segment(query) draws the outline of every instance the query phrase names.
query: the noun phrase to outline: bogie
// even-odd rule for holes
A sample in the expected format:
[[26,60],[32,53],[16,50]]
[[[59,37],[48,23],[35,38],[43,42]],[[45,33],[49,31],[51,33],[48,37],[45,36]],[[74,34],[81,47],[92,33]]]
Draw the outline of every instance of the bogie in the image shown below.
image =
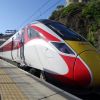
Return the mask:
[[40,75],[41,71],[37,69],[34,68],[30,68],[29,72],[34,75],[38,77],[40,77]]

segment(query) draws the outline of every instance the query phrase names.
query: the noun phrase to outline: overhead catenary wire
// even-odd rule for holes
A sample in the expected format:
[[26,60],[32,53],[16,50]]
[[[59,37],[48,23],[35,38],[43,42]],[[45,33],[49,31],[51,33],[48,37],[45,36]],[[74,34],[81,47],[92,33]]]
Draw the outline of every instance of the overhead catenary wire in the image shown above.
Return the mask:
[[41,16],[45,13],[45,14],[52,8],[56,5],[60,3],[61,1],[62,0],[58,0],[58,1],[47,9],[43,12],[42,11],[41,15],[37,16],[37,18],[31,21],[37,20],[36,19]]
[[[37,12],[38,13],[40,9],[43,9],[50,2],[50,0],[48,0],[44,3],[38,9],[34,11],[34,13],[31,14],[26,20],[24,20],[24,22],[19,26],[22,27],[28,21],[33,18],[33,16],[35,16]],[[35,14],[35,15],[34,15]]]
[[[20,28],[23,27],[24,24],[27,23],[29,20],[32,19],[32,21],[36,20],[45,13],[46,14],[50,9],[53,8],[55,5],[59,4],[61,2],[61,0],[58,0],[56,3],[49,7],[43,12],[40,15],[36,16],[36,13],[39,13],[40,10],[43,9],[51,0],[47,0],[45,3],[39,7],[35,12],[24,21],[20,26]],[[34,17],[36,16],[36,18],[32,19]],[[34,14],[35,13],[35,15]]]

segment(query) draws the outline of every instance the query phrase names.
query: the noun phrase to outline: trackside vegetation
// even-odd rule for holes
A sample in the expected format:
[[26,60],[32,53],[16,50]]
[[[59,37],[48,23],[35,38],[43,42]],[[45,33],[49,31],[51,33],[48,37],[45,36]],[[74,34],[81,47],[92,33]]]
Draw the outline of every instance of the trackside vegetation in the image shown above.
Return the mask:
[[50,19],[58,21],[71,28],[75,31],[82,35],[89,41],[97,48],[100,50],[100,0],[90,0],[90,2],[86,3],[73,3],[69,5],[66,7],[65,7],[62,5],[58,6],[56,10],[54,11],[50,17]]

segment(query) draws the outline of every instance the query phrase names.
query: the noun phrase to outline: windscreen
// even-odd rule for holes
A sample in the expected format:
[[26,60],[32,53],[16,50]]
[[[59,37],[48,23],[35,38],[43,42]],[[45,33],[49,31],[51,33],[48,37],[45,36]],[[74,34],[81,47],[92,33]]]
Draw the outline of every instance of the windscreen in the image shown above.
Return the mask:
[[74,54],[74,52],[66,45],[64,43],[52,42],[52,43],[57,49],[63,53],[70,54]]
[[59,36],[63,39],[66,40],[79,41],[86,41],[83,37],[73,31],[62,24],[58,22],[52,21],[44,21],[43,23],[52,30]]

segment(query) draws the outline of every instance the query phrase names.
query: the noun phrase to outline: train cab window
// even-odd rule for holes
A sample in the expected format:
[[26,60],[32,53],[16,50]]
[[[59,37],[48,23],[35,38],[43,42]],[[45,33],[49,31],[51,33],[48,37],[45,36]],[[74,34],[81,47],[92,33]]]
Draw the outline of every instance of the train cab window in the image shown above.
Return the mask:
[[39,37],[39,33],[33,29],[31,28],[29,29],[28,30],[28,35],[30,39],[34,38]]
[[57,34],[59,36],[63,39],[65,40],[78,41],[86,41],[83,37],[73,31],[69,28],[68,28],[62,24],[61,23],[49,20],[45,21],[42,21],[43,25],[44,24]]
[[68,54],[74,54],[74,52],[64,43],[52,42],[52,43],[60,52]]

